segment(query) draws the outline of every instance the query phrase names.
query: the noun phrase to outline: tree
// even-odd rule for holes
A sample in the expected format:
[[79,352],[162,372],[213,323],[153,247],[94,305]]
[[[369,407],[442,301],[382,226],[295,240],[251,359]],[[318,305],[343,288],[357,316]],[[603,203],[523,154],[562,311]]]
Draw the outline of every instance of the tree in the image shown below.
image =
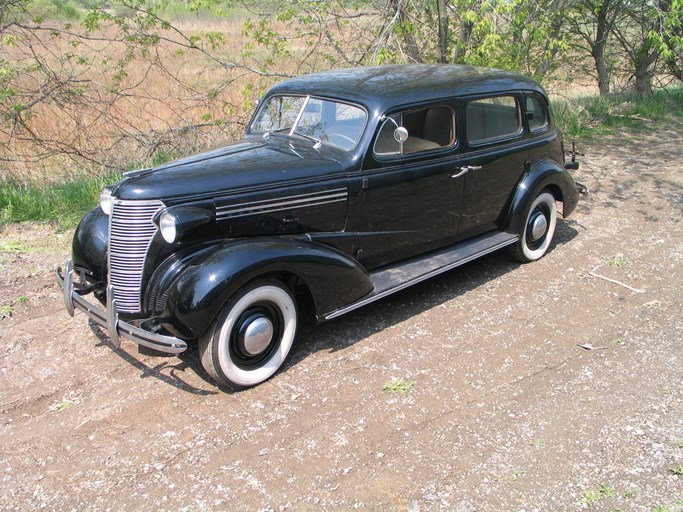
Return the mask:
[[649,97],[652,93],[652,67],[658,58],[659,52],[651,37],[651,33],[657,31],[659,23],[657,17],[653,15],[653,8],[646,3],[638,0],[624,0],[622,6],[624,15],[621,22],[612,27],[612,31],[623,50],[632,73],[635,79],[635,91],[642,98]]
[[610,95],[610,81],[611,67],[609,63],[610,57],[608,53],[608,47],[609,39],[619,21],[619,14],[622,9],[622,5],[625,0],[574,0],[570,5],[565,17],[569,37],[575,38],[579,42],[583,42],[578,46],[574,45],[574,50],[580,52],[585,47],[593,60],[599,92],[602,97]]
[[661,0],[652,4],[653,12],[653,16],[657,18],[656,29],[650,32],[650,38],[668,67],[670,72],[680,81],[683,81],[683,0]]
[[447,0],[437,0],[438,37],[437,48],[437,62],[442,63],[448,62],[449,30],[448,10],[447,8],[448,4]]
[[[0,40],[4,48],[0,62],[0,160],[3,164],[0,178],[25,174],[44,168],[52,170],[86,166],[96,171],[103,169],[123,169],[166,155],[181,154],[208,146],[218,138],[235,138],[246,122],[240,105],[230,90],[234,85],[259,83],[257,78],[271,76],[253,67],[248,59],[235,58],[226,46],[223,34],[216,32],[187,33],[162,18],[157,3],[143,0],[124,0],[109,8],[95,7],[84,13],[80,20],[65,22],[44,20],[29,1],[15,0],[0,3]],[[195,2],[197,6],[211,4]],[[246,75],[258,77],[246,80]]]
[[[186,3],[192,13],[210,12],[223,22],[217,30],[202,30],[175,22],[164,12],[168,0],[117,0],[78,12],[71,7],[59,15],[73,18],[69,21],[48,21],[35,9],[43,4],[26,0],[0,0],[0,178],[44,167],[119,169],[201,149],[240,135],[252,107],[268,86],[286,77],[337,67],[413,62],[452,62],[517,70],[544,81],[563,62],[590,61],[601,95],[609,95],[614,76],[632,75],[635,88],[643,97],[651,92],[653,76],[665,69],[681,80],[683,55],[682,0],[419,0],[238,0],[251,16],[238,25],[216,12],[227,0],[195,0]],[[66,2],[53,2],[52,6],[67,6]]]

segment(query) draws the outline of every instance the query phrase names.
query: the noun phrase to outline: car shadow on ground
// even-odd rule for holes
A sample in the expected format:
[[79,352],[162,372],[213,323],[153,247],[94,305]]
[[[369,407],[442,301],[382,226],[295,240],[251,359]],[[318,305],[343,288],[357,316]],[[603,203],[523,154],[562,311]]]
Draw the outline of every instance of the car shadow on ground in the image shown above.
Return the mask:
[[219,393],[215,391],[202,389],[191,385],[179,375],[189,368],[201,375],[204,380],[211,382],[208,376],[201,365],[196,350],[191,349],[178,357],[152,350],[148,350],[143,347],[139,350],[139,354],[157,356],[155,366],[149,366],[136,354],[130,353],[123,348],[116,347],[103,329],[91,319],[88,325],[100,342],[95,347],[108,347],[116,354],[132,366],[140,370],[140,378],[154,378],[183,391],[198,395],[211,395]]
[[[465,294],[470,291],[486,285],[522,265],[510,257],[507,251],[500,250],[406,289],[339,318],[320,324],[309,322],[302,322],[297,343],[280,371],[285,371],[315,352],[326,350],[333,352],[343,350],[366,338]],[[582,228],[574,222],[558,219],[555,238],[548,253],[574,239],[579,233],[575,227]]]
[[[285,372],[311,355],[322,350],[333,352],[341,351],[381,331],[493,281],[519,267],[520,263],[513,261],[504,249],[478,259],[440,275],[415,285],[339,318],[320,324],[315,323],[313,304],[303,304],[301,308],[299,333],[290,353],[279,372]],[[114,346],[105,332],[95,322],[89,321],[90,328],[100,341],[97,346],[108,346],[125,361],[141,371],[140,378],[154,378],[183,391],[198,395],[211,395],[220,392],[200,388],[189,383],[181,376],[189,368],[209,384],[216,385],[203,368],[195,344],[190,344],[187,351],[175,356],[145,349],[141,350],[141,354],[158,356],[155,360],[159,364],[148,365],[135,354]],[[578,235],[575,222],[558,219],[555,237],[549,253],[558,246],[568,243]],[[228,393],[237,392],[229,387],[217,386],[218,390]]]

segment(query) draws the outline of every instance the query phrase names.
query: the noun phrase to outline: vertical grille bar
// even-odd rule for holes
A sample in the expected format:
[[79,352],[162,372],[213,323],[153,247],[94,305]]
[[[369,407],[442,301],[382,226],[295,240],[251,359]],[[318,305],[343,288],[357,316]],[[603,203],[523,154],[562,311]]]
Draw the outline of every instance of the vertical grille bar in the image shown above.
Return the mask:
[[152,239],[158,229],[152,220],[157,211],[165,205],[159,201],[133,201],[114,199],[112,215],[110,217],[109,256],[109,283],[113,285],[119,312],[136,313],[141,312],[141,294],[142,274],[146,255]]

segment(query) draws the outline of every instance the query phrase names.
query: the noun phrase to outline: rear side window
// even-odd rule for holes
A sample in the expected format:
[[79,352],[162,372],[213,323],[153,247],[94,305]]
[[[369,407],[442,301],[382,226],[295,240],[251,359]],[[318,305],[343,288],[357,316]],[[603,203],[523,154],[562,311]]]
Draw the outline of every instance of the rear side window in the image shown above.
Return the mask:
[[528,120],[530,132],[537,132],[545,130],[549,125],[549,117],[545,103],[540,98],[533,96],[528,96],[526,103],[526,113]]
[[514,136],[521,133],[521,120],[519,104],[514,96],[496,96],[498,97],[485,98],[473,100],[468,103],[466,109],[466,116],[467,136],[469,143],[473,145],[482,144]]

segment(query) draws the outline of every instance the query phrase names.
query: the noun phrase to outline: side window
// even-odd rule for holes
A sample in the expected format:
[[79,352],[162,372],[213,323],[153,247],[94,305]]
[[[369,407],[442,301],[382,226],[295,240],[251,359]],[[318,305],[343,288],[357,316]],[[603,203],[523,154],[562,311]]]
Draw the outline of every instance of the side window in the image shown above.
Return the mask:
[[476,99],[469,102],[466,108],[466,115],[467,137],[470,144],[476,145],[495,141],[499,139],[512,137],[522,132],[520,110],[517,100],[512,96],[499,96],[488,98]]
[[[434,106],[432,107],[395,114],[386,119],[380,128],[374,147],[374,154],[379,157],[386,157],[417,153],[434,150],[453,145],[455,141],[455,114],[449,106]],[[408,138],[403,142],[398,141],[394,135],[398,127],[404,127],[408,132]]]
[[535,132],[541,131],[549,126],[549,116],[545,104],[539,97],[533,96],[529,96],[526,101],[526,110],[530,131]]

